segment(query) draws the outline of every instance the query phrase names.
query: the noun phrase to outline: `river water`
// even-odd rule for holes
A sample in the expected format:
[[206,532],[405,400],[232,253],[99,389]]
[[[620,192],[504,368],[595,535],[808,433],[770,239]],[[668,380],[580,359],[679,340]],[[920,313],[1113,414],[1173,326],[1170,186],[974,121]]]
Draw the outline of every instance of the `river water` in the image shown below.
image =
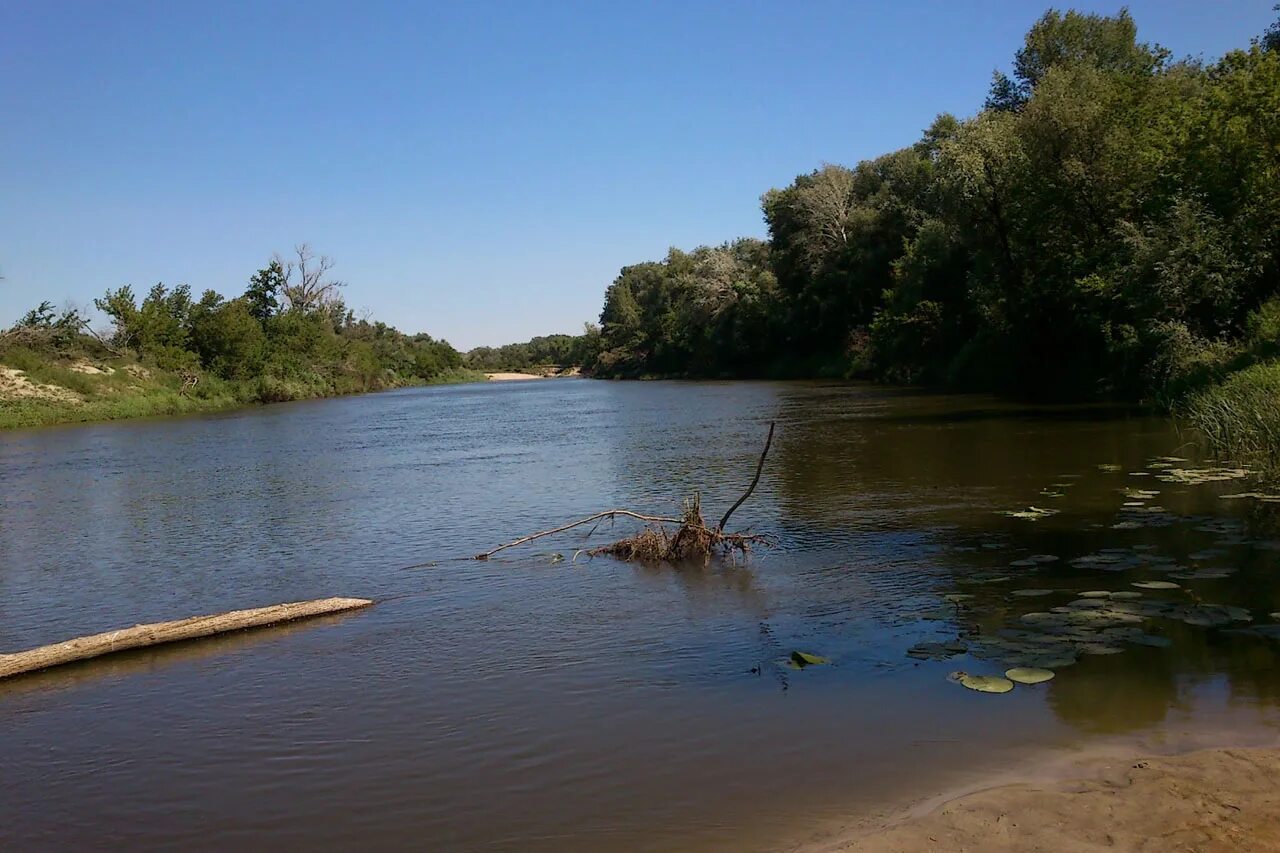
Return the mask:
[[[1280,682],[1269,614],[1280,609],[1280,543],[1258,500],[1220,497],[1254,488],[1230,473],[1207,483],[1193,445],[1168,422],[1110,408],[1032,408],[994,400],[825,383],[621,383],[560,380],[415,389],[219,415],[0,433],[0,652],[142,622],[334,595],[377,598],[374,609],[303,624],[109,658],[0,683],[0,848],[225,848],[239,843],[300,849],[594,850],[782,849],[854,819],[985,773],[1026,769],[1049,749],[1072,750],[1129,738],[1174,745],[1208,731],[1261,741],[1274,738]],[[675,568],[573,558],[579,535],[544,540],[479,563],[466,557],[515,537],[614,506],[669,514],[694,490],[715,518],[748,483],[770,420],[778,430],[759,488],[730,524],[775,534],[779,545],[740,564]],[[947,679],[954,669],[990,675],[1026,663],[1054,664],[1054,680],[1001,695],[973,692]],[[786,662],[793,650],[830,659],[798,670]]]

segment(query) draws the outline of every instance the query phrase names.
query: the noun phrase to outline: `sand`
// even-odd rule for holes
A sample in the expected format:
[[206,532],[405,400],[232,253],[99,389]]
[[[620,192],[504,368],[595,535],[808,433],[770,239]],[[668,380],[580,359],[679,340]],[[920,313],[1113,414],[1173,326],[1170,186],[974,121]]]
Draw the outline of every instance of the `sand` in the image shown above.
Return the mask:
[[22,370],[0,366],[0,400],[11,400],[32,399],[74,403],[80,401],[81,397],[73,391],[57,386],[37,383],[30,380]]
[[1070,777],[1054,781],[1003,785],[957,797],[921,816],[909,817],[887,826],[852,829],[832,839],[808,843],[798,848],[806,853],[914,851],[1090,851],[1103,850],[1146,851],[1280,851],[1280,749],[1230,748],[1201,751],[1175,757],[1145,758],[1096,758],[1075,764]]
[[544,378],[543,376],[521,373],[507,372],[498,372],[494,373],[486,373],[486,378],[490,381],[508,381],[535,380]]

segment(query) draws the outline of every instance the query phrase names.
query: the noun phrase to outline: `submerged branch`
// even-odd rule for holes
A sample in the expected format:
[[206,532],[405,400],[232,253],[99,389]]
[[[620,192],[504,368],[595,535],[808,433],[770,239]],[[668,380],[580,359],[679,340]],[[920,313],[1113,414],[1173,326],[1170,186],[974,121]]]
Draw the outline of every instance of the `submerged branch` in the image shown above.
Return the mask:
[[[679,563],[700,560],[704,563],[716,552],[726,556],[749,553],[752,545],[772,545],[774,540],[767,535],[748,533],[725,533],[724,528],[732,514],[747,500],[757,487],[772,441],[775,425],[771,421],[764,449],[757,464],[754,476],[748,488],[729,509],[714,528],[707,526],[701,512],[700,495],[696,493],[685,502],[683,517],[678,518],[646,515],[623,509],[608,510],[547,530],[527,535],[477,555],[474,559],[483,561],[506,549],[594,522],[621,516],[644,521],[647,526],[637,534],[603,546],[575,551],[574,560],[583,553],[591,557],[606,554],[628,561]],[[665,524],[679,524],[674,533],[668,533]]]
[[476,555],[475,560],[487,560],[493,555],[503,550],[547,536],[566,531],[575,527],[594,521],[613,518],[619,516],[629,517],[649,523],[680,523],[682,519],[668,517],[644,515],[623,509],[614,509],[595,514],[559,527],[531,534],[501,545],[489,551]]

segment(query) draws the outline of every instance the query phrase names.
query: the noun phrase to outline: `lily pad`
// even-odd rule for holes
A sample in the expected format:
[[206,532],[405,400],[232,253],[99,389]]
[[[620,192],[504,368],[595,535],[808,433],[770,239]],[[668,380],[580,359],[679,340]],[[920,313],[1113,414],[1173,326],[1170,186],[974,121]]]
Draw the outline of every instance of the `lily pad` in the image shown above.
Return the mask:
[[1009,517],[1014,518],[1035,521],[1057,514],[1061,511],[1055,509],[1039,508],[1034,506],[1030,506],[1024,510],[1007,510],[1000,513]]
[[802,668],[806,666],[828,664],[830,659],[817,655],[800,651],[793,651],[789,659],[798,666]]
[[1017,683],[1029,685],[1041,683],[1053,679],[1055,674],[1051,670],[1032,667],[1014,667],[1005,672],[1006,678]]
[[1169,581],[1160,581],[1146,581],[1134,582],[1130,585],[1141,589],[1158,590],[1164,590],[1177,589],[1181,588],[1180,584]]
[[927,660],[942,660],[967,652],[968,648],[966,644],[958,641],[948,642],[926,642],[918,643],[907,650],[906,654],[912,658]]
[[1108,655],[1121,653],[1125,650],[1120,646],[1099,642],[1082,642],[1077,645],[1078,650],[1085,654],[1096,655]]
[[1172,641],[1169,638],[1157,635],[1142,633],[1144,634],[1125,637],[1126,642],[1153,647],[1167,647],[1172,645]]
[[1010,692],[1014,687],[1014,682],[1002,676],[980,675],[975,675],[959,671],[951,674],[950,679],[971,690],[987,693],[994,693],[998,694]]
[[1010,595],[1018,597],[1039,597],[1052,594],[1056,591],[1052,589],[1045,589],[1031,588],[1012,591]]

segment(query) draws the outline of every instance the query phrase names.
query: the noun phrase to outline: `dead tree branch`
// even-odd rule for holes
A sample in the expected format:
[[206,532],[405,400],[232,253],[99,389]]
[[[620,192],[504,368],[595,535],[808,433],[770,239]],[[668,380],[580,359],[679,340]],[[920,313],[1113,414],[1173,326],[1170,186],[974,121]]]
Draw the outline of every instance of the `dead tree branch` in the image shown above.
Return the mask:
[[723,531],[730,517],[747,499],[755,489],[760,479],[763,467],[771,445],[776,423],[771,421],[764,449],[761,455],[753,478],[749,486],[742,496],[732,505],[719,522],[717,529]]
[[[771,545],[776,541],[767,535],[747,533],[725,533],[724,528],[733,512],[747,500],[758,485],[765,460],[771,447],[775,424],[771,423],[765,445],[749,487],[725,514],[716,528],[708,527],[701,513],[700,496],[696,493],[685,502],[683,516],[679,518],[645,515],[622,509],[603,511],[561,526],[522,537],[475,556],[476,560],[486,560],[500,551],[587,524],[617,517],[634,518],[647,524],[639,533],[609,544],[589,549],[580,549],[574,553],[574,561],[582,553],[592,557],[605,554],[627,561],[686,563],[693,561],[707,562],[714,553],[728,557],[749,552],[754,544]],[[664,524],[678,524],[674,533],[669,533]]]
[[622,509],[616,509],[598,513],[553,529],[539,532],[520,538],[499,546],[489,551],[476,555],[475,560],[487,560],[493,555],[503,550],[547,536],[565,531],[584,524],[608,518],[612,519],[618,516],[629,517],[649,523],[680,523],[683,519],[657,516],[649,516]]

